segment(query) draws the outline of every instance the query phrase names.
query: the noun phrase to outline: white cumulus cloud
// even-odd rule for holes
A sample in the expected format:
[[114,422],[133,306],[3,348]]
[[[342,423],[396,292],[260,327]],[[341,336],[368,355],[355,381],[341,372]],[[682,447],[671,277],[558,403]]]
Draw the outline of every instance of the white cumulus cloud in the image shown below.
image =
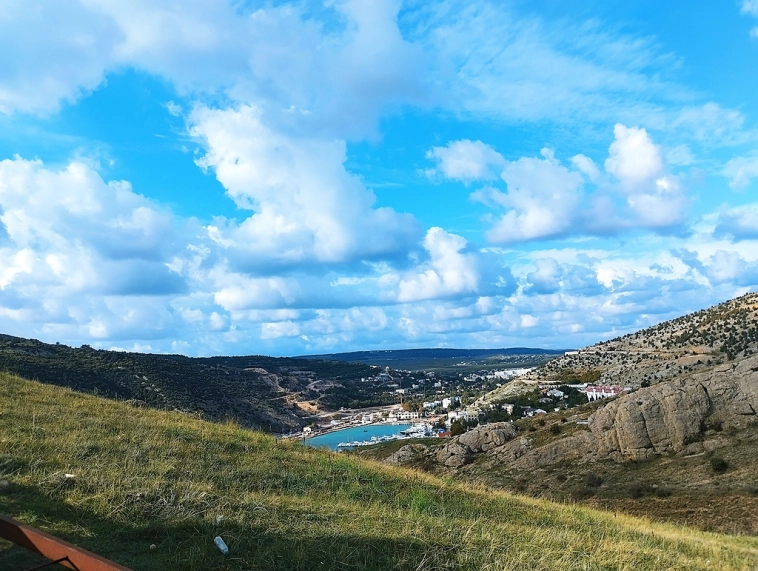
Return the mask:
[[465,140],[451,141],[446,147],[434,147],[426,153],[426,158],[435,160],[439,171],[447,178],[467,182],[479,180],[491,180],[497,178],[506,162],[504,158],[490,146],[478,141]]
[[219,245],[236,251],[238,256],[270,263],[292,263],[312,260],[322,262],[342,262],[360,258],[388,256],[403,252],[418,236],[417,224],[411,215],[401,214],[387,207],[374,207],[375,196],[360,180],[345,169],[346,149],[344,141],[315,138],[296,138],[274,131],[263,124],[260,111],[255,107],[243,106],[237,109],[217,110],[200,107],[191,116],[191,132],[206,148],[206,153],[197,163],[204,168],[211,169],[239,208],[255,211],[253,215],[238,224],[232,221],[220,221],[209,228],[210,237]]
[[473,254],[465,252],[466,240],[460,236],[449,233],[438,227],[433,227],[427,233],[423,244],[429,255],[430,259],[427,267],[422,266],[419,272],[400,281],[397,301],[406,302],[465,294],[476,293],[479,282],[479,271],[476,258]]

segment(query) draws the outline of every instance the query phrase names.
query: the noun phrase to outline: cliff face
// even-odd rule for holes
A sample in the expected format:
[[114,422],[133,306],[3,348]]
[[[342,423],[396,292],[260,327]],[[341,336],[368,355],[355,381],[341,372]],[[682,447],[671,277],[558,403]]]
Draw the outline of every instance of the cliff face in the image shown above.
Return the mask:
[[515,426],[509,423],[499,423],[481,426],[451,440],[433,451],[414,444],[388,460],[394,463],[405,463],[424,456],[447,468],[462,468],[473,462],[478,455],[485,454],[491,462],[517,470],[526,471],[565,461],[585,461],[611,459],[619,461],[650,459],[658,455],[671,453],[694,454],[723,445],[727,442],[719,433],[737,431],[758,421],[758,355],[737,362],[719,366],[703,372],[657,384],[617,398],[596,411],[589,419],[588,429],[535,447],[529,433],[519,434]]
[[695,453],[698,446],[691,446],[717,430],[742,428],[755,419],[758,408],[758,355],[733,364],[721,365],[711,370],[639,390],[616,400],[599,410],[590,419],[589,426],[596,446],[595,453],[600,457],[608,457],[619,460],[630,459],[644,459],[656,454],[682,451],[690,447]]
[[582,432],[532,449],[530,445],[519,441],[510,442],[491,452],[496,458],[514,462],[515,467],[528,468],[547,465],[563,460],[613,459],[617,461],[649,459],[658,455],[672,453],[695,454],[711,448],[714,441],[719,440],[719,432],[739,430],[758,421],[758,356],[752,356],[735,363],[718,366],[710,370],[655,385],[615,399],[594,413],[589,420],[589,432]]

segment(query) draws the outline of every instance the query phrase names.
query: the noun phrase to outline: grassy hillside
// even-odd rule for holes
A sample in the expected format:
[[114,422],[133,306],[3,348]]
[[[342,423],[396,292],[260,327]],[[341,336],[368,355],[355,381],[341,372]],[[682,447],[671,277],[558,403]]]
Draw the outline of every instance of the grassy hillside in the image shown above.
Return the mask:
[[[212,424],[182,414],[135,407],[0,373],[0,477],[10,483],[0,486],[0,511],[136,569],[383,569],[746,569],[758,567],[758,539],[719,536],[568,505],[558,505],[460,485],[426,476],[276,440],[231,424]],[[19,549],[0,543],[0,568],[22,568],[27,560]],[[230,555],[222,556],[212,543],[218,534],[230,545]]]

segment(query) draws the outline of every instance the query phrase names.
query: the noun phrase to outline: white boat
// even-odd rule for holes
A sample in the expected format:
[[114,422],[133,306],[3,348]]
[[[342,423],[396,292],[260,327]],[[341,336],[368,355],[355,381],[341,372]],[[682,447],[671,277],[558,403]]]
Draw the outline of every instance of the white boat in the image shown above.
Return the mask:
[[432,428],[430,424],[426,423],[419,423],[414,425],[404,430],[400,431],[401,435],[407,438],[419,438],[426,437],[432,435]]

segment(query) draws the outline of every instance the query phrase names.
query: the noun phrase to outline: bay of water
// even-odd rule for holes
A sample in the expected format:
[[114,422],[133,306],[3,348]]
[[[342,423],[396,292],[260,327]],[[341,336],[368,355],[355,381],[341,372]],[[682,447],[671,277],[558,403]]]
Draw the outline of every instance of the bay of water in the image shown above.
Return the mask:
[[378,437],[398,434],[403,430],[411,426],[409,423],[401,423],[397,424],[383,424],[363,425],[336,431],[321,435],[312,438],[308,438],[303,442],[308,446],[328,448],[332,450],[337,450],[338,444],[342,442],[365,441],[369,440],[374,436]]

